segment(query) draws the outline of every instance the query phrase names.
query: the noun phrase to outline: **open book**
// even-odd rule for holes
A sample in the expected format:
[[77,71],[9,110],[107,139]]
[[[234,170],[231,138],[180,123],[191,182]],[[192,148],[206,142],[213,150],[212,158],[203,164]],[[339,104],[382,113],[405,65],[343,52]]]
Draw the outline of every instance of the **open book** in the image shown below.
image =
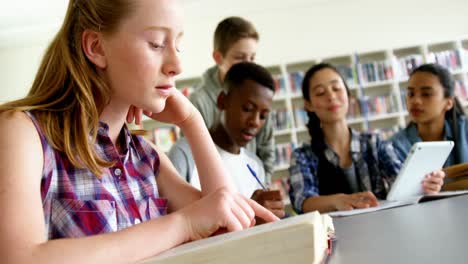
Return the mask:
[[441,192],[436,194],[426,195],[422,195],[409,198],[399,201],[393,201],[385,200],[379,201],[379,205],[375,207],[365,208],[361,209],[357,209],[346,211],[336,211],[327,214],[332,217],[340,217],[366,213],[373,212],[386,209],[408,205],[414,204],[422,202],[440,199],[455,196],[461,195],[468,194],[468,190],[462,190],[460,191],[451,191]]
[[329,213],[329,215],[334,217],[339,216],[346,216],[364,213],[417,203],[425,199],[438,199],[450,196],[459,195],[465,193],[460,191],[450,192],[445,192],[433,195],[424,195],[422,184],[425,175],[442,167],[454,145],[453,141],[433,141],[431,142],[418,142],[413,145],[406,158],[399,173],[396,178],[385,200],[379,202],[379,206],[365,209],[357,209],[349,211],[341,211]]
[[210,264],[219,263],[228,264],[233,263],[280,264],[288,263],[303,264],[321,263],[325,257],[328,250],[329,235],[335,231],[330,217],[316,212],[306,214],[288,218],[275,222],[253,227],[245,230],[220,235],[188,243],[167,251],[153,258],[147,260],[142,263],[151,264]]

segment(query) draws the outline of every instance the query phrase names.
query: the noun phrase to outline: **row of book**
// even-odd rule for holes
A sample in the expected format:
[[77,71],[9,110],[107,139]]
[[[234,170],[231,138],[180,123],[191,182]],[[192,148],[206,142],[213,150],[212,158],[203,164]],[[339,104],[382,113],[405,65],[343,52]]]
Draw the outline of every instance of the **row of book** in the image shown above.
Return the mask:
[[[400,80],[407,80],[409,75],[415,68],[424,63],[424,59],[422,54],[412,54],[402,57],[393,57],[392,59],[362,63],[356,65],[354,68],[352,64],[338,64],[334,65],[350,87],[359,83],[357,76],[361,80],[361,84],[365,85],[371,83],[392,80],[397,77]],[[427,62],[431,63],[436,63],[452,70],[462,69],[462,57],[468,67],[468,49],[461,50],[448,50],[437,52],[432,52],[428,54]],[[274,76],[276,86],[277,94],[286,94],[287,89],[286,82],[289,82],[290,91],[293,95],[301,93],[302,82],[304,77],[304,71],[289,72],[287,80],[279,74]]]
[[272,76],[274,81],[275,89],[275,96],[281,96],[286,94],[287,93],[286,82],[284,77],[280,74],[277,74]]
[[402,110],[403,111],[408,111],[407,105],[406,102],[406,92],[402,92],[401,94]]
[[451,70],[457,70],[462,68],[462,64],[460,51],[458,50],[446,50],[444,51],[436,52],[432,52],[428,54],[428,56],[427,61],[431,63],[436,63],[441,65]]
[[402,57],[397,59],[398,67],[396,67],[397,73],[399,77],[399,80],[406,80],[408,79],[410,74],[414,69],[423,64],[423,56],[420,54],[412,54],[414,55],[410,55]]
[[292,143],[281,143],[275,145],[275,163],[274,161],[275,166],[279,167],[284,166],[289,166],[292,153],[296,146]]
[[398,112],[398,105],[396,99],[396,97],[391,94],[383,95],[368,97],[364,97],[361,101],[361,110],[363,115],[367,115],[369,116],[387,114]]
[[377,61],[357,64],[357,72],[362,84],[366,85],[365,84],[384,81],[391,80],[395,77],[392,62],[388,60],[384,60],[382,61]]
[[301,127],[305,127],[308,122],[308,115],[304,108],[302,107],[295,107],[294,110],[295,121],[296,127],[300,128]]
[[463,65],[465,65],[465,67],[468,67],[468,47],[463,47],[462,49]]
[[284,108],[280,108],[282,109],[275,109],[270,113],[273,127],[274,130],[281,130],[288,129],[292,128],[293,124],[292,124],[290,116],[288,110]]
[[289,75],[289,80],[291,89],[291,93],[296,94],[298,94],[302,92],[302,84],[304,76],[304,71],[297,71],[293,72],[290,72]]
[[466,83],[461,80],[457,79],[455,81],[455,85],[454,89],[455,95],[459,97],[462,101],[464,101],[468,100],[467,87]]

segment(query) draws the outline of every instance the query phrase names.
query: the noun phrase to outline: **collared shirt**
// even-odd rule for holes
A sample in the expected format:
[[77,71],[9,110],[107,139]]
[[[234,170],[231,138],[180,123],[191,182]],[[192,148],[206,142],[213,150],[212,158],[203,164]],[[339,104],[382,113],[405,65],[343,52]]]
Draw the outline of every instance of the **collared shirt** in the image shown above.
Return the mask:
[[[384,143],[377,134],[371,133],[360,133],[351,129],[351,140],[350,151],[352,162],[355,168],[355,174],[362,191],[371,191],[380,199],[384,199],[388,191],[389,187],[393,182],[397,175],[402,165],[395,153],[391,144]],[[310,197],[318,196],[320,185],[318,179],[319,158],[314,152],[310,144],[306,144],[294,150],[291,159],[291,165],[289,169],[290,176],[289,180],[290,186],[289,194],[294,207],[298,213],[302,213],[302,206],[305,200]],[[329,162],[338,168],[340,163],[339,156],[329,146],[325,149],[324,155]]]
[[[443,140],[450,140],[455,142],[455,146],[447,159],[444,167],[454,165],[458,163],[464,163],[468,162],[468,124],[467,117],[459,117],[458,120],[458,139],[456,140],[449,121],[446,120],[444,126],[444,133]],[[419,135],[418,131],[417,126],[413,121],[408,126],[393,136],[390,140],[400,161],[404,161],[406,158],[413,144],[417,142],[421,142],[422,140]],[[455,159],[455,153],[458,152],[459,161],[457,162]]]
[[131,135],[126,125],[122,130],[120,135],[123,139],[121,156],[108,136],[108,126],[104,123],[100,122],[95,146],[98,154],[107,161],[115,161],[114,166],[104,169],[100,179],[87,168],[80,169],[73,166],[64,153],[54,150],[47,141],[39,124],[32,114],[28,112],[39,134],[43,148],[44,163],[41,184],[41,192],[47,235],[47,239],[80,237],[117,231],[165,214],[167,209],[167,200],[159,197],[156,181],[156,177],[159,171],[159,157],[154,149],[140,136]]

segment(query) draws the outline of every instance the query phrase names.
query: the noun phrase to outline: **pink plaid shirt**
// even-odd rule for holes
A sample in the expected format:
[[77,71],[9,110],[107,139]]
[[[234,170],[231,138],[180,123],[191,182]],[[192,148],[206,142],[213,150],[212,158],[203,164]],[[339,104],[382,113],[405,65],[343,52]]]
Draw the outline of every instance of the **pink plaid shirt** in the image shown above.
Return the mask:
[[41,139],[43,149],[44,163],[41,184],[41,191],[47,234],[48,239],[71,237],[80,237],[117,231],[166,214],[167,208],[167,200],[159,197],[156,179],[160,164],[159,157],[154,149],[140,136],[131,135],[126,125],[122,130],[120,136],[124,138],[123,154],[120,155],[108,136],[108,126],[104,122],[99,124],[96,148],[98,153],[106,160],[116,162],[114,166],[109,168],[104,168],[102,178],[97,178],[89,169],[79,169],[73,166],[64,154],[52,148],[47,141],[39,124],[32,114],[27,112],[35,125]]

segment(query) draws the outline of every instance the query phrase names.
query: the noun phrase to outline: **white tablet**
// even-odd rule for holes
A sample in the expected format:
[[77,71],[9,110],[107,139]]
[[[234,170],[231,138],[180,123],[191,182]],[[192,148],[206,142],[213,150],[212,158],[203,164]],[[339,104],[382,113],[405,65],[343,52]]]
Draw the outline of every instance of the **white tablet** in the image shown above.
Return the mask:
[[392,201],[400,201],[418,196],[423,195],[422,183],[424,176],[433,171],[442,169],[444,164],[454,145],[453,141],[434,141],[432,142],[418,142],[413,145],[400,171],[387,196],[387,200]]

